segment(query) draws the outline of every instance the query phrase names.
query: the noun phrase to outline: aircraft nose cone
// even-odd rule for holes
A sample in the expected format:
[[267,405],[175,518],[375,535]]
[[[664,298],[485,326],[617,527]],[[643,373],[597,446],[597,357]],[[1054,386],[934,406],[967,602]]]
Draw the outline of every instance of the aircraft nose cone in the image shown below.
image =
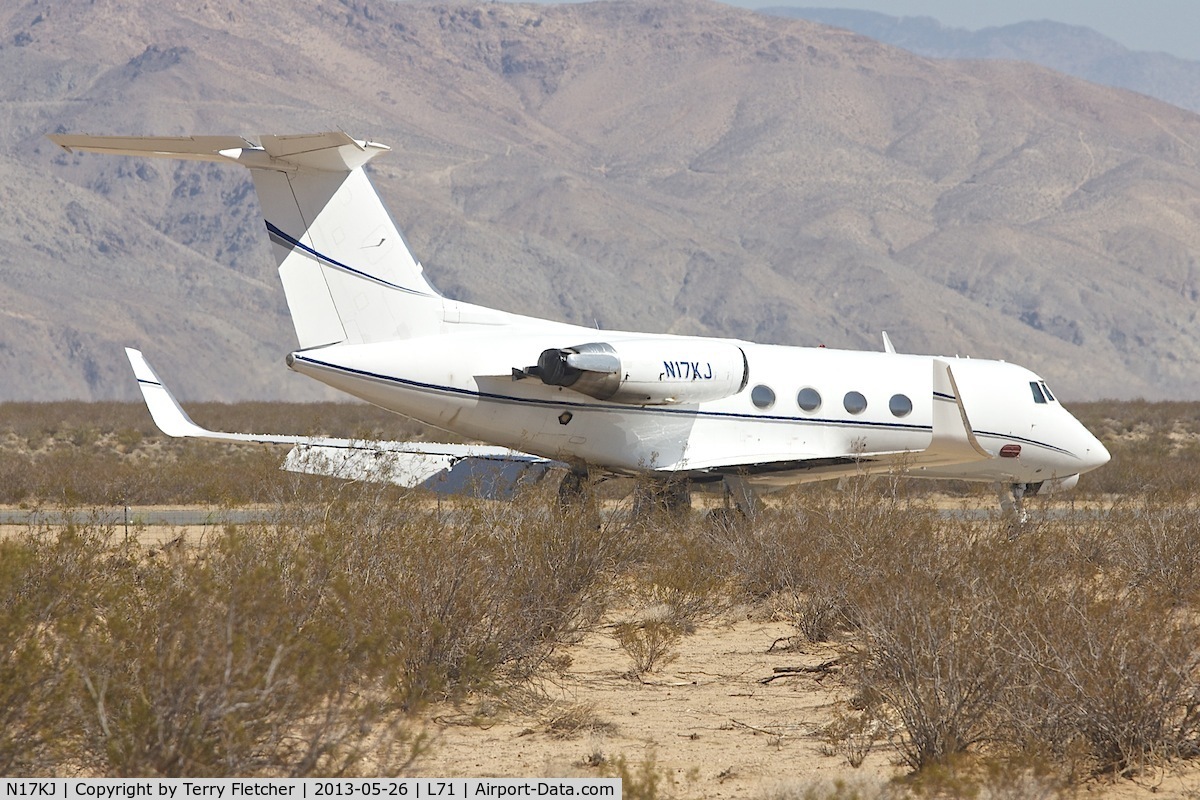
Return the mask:
[[1111,457],[1106,447],[1091,433],[1087,431],[1086,435],[1088,440],[1081,454],[1082,465],[1080,473],[1096,469],[1108,463]]

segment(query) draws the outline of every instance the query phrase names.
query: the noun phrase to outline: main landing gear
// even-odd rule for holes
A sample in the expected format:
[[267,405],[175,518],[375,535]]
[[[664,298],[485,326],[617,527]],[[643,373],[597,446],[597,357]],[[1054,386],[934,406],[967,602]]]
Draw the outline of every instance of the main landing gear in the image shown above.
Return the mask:
[[689,513],[692,507],[691,488],[687,480],[640,480],[635,486],[633,493],[633,502],[632,515],[635,520],[659,514],[664,514],[674,517]]
[[591,489],[587,472],[578,472],[571,470],[564,475],[559,485],[558,492],[558,502],[560,507],[565,508],[576,507],[587,502]]
[[724,503],[722,507],[713,509],[708,512],[708,520],[715,528],[727,530],[734,525],[746,520],[753,520],[761,513],[762,505],[757,495],[744,479],[737,477],[725,477],[722,482]]
[[[631,517],[636,520],[664,514],[674,517],[690,514],[692,510],[692,486],[686,479],[642,479],[636,483],[633,491]],[[723,506],[707,512],[709,519],[716,524],[728,526],[742,520],[753,519],[761,513],[762,505],[755,492],[745,480],[739,477],[725,477],[722,482]],[[561,480],[558,490],[558,505],[566,513],[578,513],[582,510],[598,515],[593,489],[595,483],[585,470],[569,470]]]
[[[638,481],[633,490],[633,517],[640,518],[662,513],[677,515],[691,510],[691,487],[687,480],[647,480]],[[587,472],[573,470],[566,473],[559,484],[558,501],[561,508],[568,510],[594,504],[593,483]]]

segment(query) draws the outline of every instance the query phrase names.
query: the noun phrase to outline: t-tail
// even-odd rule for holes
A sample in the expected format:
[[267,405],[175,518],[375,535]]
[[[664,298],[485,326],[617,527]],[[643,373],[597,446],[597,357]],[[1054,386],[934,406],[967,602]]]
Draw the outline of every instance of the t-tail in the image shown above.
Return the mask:
[[367,161],[391,149],[383,145],[354,139],[341,131],[315,134],[260,137],[260,147],[234,136],[184,137],[180,138],[56,135],[49,137],[66,150],[235,163],[250,169],[301,350],[341,343],[356,344],[402,339],[440,332],[444,320],[442,298],[425,277],[363,169]]

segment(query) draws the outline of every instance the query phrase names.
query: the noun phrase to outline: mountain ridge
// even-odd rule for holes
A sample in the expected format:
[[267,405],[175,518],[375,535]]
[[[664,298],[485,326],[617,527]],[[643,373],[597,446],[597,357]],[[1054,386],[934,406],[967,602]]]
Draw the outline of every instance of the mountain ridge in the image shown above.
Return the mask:
[[1033,63],[1102,85],[1136,91],[1192,111],[1200,111],[1200,62],[1164,53],[1131,49],[1091,28],[1049,20],[1030,20],[975,30],[945,25],[928,16],[895,16],[873,11],[834,8],[777,6],[758,9],[763,14],[803,19],[849,30],[926,57],[954,59],[1005,59]]
[[138,345],[185,399],[316,399],[336,396],[284,369],[281,358],[295,345],[254,196],[242,171],[212,165],[68,155],[43,138],[49,132],[176,135],[288,133],[340,128],[395,148],[371,165],[372,178],[434,284],[455,298],[597,327],[739,337],[777,343],[877,349],[884,328],[902,350],[1008,359],[1035,368],[1066,398],[1194,396],[1199,389],[1195,210],[1200,207],[1200,118],[1170,105],[1020,63],[933,61],[816,23],[778,19],[701,0],[548,6],[301,2],[288,5],[211,0],[204,4],[97,1],[96,10],[43,11],[32,1],[0,11],[11,39],[0,44],[0,99],[13,119],[0,152],[3,203],[17,212],[0,221],[0,369],[8,375],[0,399],[131,398],[137,392],[119,348]]

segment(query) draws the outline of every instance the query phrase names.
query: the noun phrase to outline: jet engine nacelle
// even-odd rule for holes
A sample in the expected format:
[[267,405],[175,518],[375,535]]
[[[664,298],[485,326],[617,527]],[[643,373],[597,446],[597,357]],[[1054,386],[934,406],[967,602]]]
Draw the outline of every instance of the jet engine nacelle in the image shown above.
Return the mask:
[[741,348],[728,342],[697,340],[646,339],[607,343],[591,343],[565,348],[551,348],[542,352],[535,367],[514,371],[514,378],[537,377],[546,385],[565,387],[600,400],[635,405],[658,405],[705,402],[730,396],[745,388],[748,378],[748,364]]

